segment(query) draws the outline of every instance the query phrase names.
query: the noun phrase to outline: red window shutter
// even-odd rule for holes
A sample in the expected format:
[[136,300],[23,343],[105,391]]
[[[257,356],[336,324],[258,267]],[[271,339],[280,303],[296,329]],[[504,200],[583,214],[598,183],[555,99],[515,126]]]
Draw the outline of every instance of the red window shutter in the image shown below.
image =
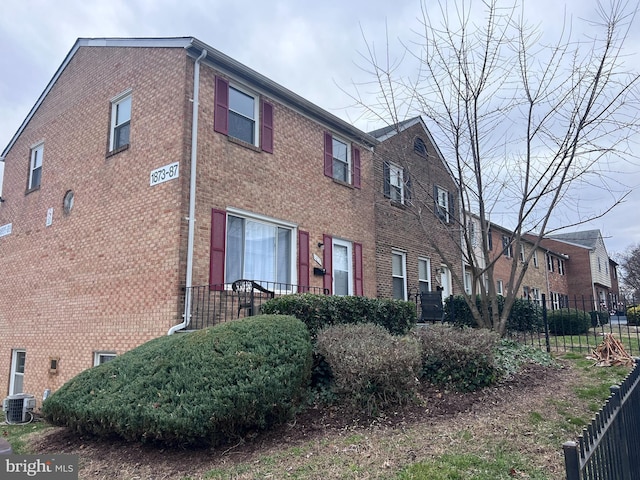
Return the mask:
[[273,124],[273,105],[263,100],[262,105],[262,121],[261,142],[262,150],[268,153],[273,153],[273,135],[274,131]]
[[309,232],[298,230],[298,273],[299,293],[308,292],[308,288],[310,283],[310,265],[309,242]]
[[225,248],[226,232],[226,212],[220,210],[212,209],[211,228],[210,261],[210,290],[224,290],[224,285]]
[[360,150],[354,147],[352,150],[352,182],[353,186],[357,188],[361,188],[361,169],[360,154]]
[[354,243],[354,291],[356,296],[360,296],[364,295],[363,290],[363,275],[362,252],[362,244],[358,243]]
[[332,142],[332,134],[325,132],[324,135],[324,175],[326,176],[333,177],[333,165]]
[[215,77],[215,99],[214,122],[214,131],[227,135],[228,133],[228,120],[229,98],[229,85],[227,80],[220,77]]
[[323,288],[327,290],[329,294],[332,294],[332,237],[328,235],[323,235],[323,243],[324,247],[323,254],[323,267],[326,272],[323,278]]

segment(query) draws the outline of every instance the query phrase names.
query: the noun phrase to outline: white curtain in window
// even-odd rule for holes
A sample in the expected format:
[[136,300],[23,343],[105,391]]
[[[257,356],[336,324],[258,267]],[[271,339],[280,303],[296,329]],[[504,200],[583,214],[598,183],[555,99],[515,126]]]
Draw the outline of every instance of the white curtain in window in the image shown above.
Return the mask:
[[338,245],[334,244],[333,249],[333,259],[334,281],[334,295],[349,295],[349,266],[348,247],[343,245]]
[[246,221],[245,230],[245,266],[244,270],[246,278],[254,280],[260,280],[272,282],[276,280],[275,272],[276,258],[275,254],[276,250],[276,227],[258,222]]

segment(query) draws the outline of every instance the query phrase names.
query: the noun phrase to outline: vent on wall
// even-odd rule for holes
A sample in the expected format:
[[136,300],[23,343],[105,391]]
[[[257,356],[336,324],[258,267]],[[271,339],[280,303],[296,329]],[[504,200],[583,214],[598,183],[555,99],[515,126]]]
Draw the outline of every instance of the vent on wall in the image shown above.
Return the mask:
[[32,412],[36,404],[35,396],[33,395],[21,393],[22,394],[10,395],[3,400],[3,409],[5,416],[5,422],[9,424],[14,424],[29,423],[33,418],[33,414]]

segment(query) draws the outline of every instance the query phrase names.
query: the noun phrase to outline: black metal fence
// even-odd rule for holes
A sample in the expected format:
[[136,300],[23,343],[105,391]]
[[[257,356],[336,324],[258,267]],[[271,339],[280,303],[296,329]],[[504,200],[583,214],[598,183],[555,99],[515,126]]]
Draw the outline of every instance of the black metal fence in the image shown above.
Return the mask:
[[640,389],[637,385],[640,381],[640,369],[637,359],[635,367],[620,386],[611,386],[611,395],[604,406],[596,415],[577,442],[567,442],[563,445],[567,480],[631,480],[640,479],[640,450],[638,446],[640,439]]
[[258,314],[263,303],[277,296],[294,293],[301,293],[328,294],[327,290],[322,288],[271,282],[244,280],[239,280],[235,282],[215,285],[207,285],[190,287],[185,289],[185,300],[190,306],[188,315],[189,321],[186,330],[196,330],[209,327],[230,320]]

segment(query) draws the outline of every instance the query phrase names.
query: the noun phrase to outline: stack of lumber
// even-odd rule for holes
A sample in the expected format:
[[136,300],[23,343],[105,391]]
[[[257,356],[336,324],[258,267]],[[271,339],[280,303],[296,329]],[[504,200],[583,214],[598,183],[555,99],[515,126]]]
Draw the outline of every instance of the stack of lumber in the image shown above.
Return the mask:
[[633,358],[626,352],[620,341],[616,339],[612,333],[605,333],[604,336],[603,342],[593,350],[592,354],[589,358],[596,360],[595,366],[615,366],[619,365],[628,366],[632,366],[634,362]]

